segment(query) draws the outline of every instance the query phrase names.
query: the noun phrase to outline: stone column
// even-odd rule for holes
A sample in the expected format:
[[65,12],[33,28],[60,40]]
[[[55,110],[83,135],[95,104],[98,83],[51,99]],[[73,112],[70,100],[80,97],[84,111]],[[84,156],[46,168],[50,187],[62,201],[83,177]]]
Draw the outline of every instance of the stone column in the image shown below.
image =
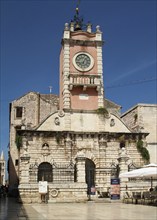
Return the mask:
[[68,78],[70,71],[70,40],[69,42],[70,37],[69,24],[67,23],[66,22],[63,36],[63,43],[64,41],[63,49],[64,47],[63,54],[63,65],[62,63],[63,67],[63,108],[68,109],[70,109],[70,100],[69,83],[69,78]]
[[29,181],[29,164],[30,156],[26,155],[27,156],[23,156],[19,159],[21,159],[20,168],[20,184],[27,183],[28,185]]
[[29,147],[28,141],[26,137],[23,138],[22,150],[20,158],[20,184],[23,183],[29,183],[29,165],[30,157],[28,151],[28,145]]
[[[122,148],[120,155],[119,159],[118,157],[120,172],[120,174],[126,172],[128,172],[128,166],[127,162],[129,159],[128,154],[127,156],[126,149],[124,148]],[[124,193],[127,189],[126,184],[128,182],[128,178],[121,178],[120,182],[121,190],[121,200],[123,197]]]
[[31,202],[31,198],[29,178],[29,166],[30,156],[28,155],[24,155],[20,157],[20,173],[19,188],[18,186],[19,192],[19,202],[29,203]]
[[84,155],[78,155],[76,159],[76,163],[77,177],[77,182],[80,183],[85,183],[85,159]]
[[98,89],[97,87],[98,93],[98,107],[103,107],[104,105],[104,95],[103,80],[103,64],[102,45],[103,47],[102,32],[100,30],[100,26],[96,26],[96,33],[97,49],[97,72],[100,77],[100,83]]

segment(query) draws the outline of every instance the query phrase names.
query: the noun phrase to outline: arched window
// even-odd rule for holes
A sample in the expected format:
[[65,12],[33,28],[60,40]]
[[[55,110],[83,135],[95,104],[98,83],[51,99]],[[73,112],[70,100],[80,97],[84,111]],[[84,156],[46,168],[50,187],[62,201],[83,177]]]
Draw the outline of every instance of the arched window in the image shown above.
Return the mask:
[[120,143],[120,148],[125,148],[125,143],[126,142],[122,141]]
[[50,163],[44,162],[40,164],[38,168],[38,181],[45,181],[52,182],[53,179],[52,174],[52,165]]

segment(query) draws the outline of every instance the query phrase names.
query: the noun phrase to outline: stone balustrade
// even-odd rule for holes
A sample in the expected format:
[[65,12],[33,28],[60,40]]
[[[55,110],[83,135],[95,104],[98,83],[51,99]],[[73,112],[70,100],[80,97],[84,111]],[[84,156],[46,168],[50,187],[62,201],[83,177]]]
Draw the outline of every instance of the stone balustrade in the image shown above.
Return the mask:
[[90,74],[71,74],[69,75],[70,89],[74,88],[72,87],[74,86],[78,86],[82,85],[87,87],[91,86],[89,87],[97,87],[101,85],[101,79],[100,75],[92,74],[88,75]]

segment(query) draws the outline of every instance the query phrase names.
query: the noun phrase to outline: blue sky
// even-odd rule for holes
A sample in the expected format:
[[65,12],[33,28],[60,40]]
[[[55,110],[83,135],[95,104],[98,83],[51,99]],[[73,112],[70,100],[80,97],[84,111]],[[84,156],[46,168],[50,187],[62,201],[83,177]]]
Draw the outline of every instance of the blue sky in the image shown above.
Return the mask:
[[[39,0],[15,1],[1,0],[1,47],[0,110],[0,153],[3,149],[7,159],[7,147],[9,140],[9,103],[13,100],[18,98],[28,92],[33,91],[43,93],[49,93],[49,86],[52,86],[52,93],[58,94],[59,88],[59,56],[61,45],[61,39],[63,34],[64,24],[72,19],[75,13],[76,0]],[[106,98],[122,106],[122,113],[138,103],[149,103],[153,104],[157,102],[156,98],[156,36],[156,0],[107,0],[82,0],[80,3],[80,13],[83,17],[85,23],[89,21],[93,24],[94,32],[96,25],[100,25],[105,42],[103,50],[104,82]]]

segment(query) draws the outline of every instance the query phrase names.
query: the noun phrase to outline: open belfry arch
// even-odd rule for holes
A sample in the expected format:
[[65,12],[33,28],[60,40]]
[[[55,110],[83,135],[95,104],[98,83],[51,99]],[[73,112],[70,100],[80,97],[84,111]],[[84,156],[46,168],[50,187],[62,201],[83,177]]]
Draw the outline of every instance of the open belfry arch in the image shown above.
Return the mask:
[[[69,23],[65,24],[61,46],[60,59],[60,92],[59,97],[51,94],[42,94],[31,92],[12,102],[10,106],[10,141],[9,174],[10,187],[14,188],[17,187],[19,191],[19,197],[22,202],[40,202],[40,198],[38,186],[39,181],[43,180],[48,182],[48,202],[78,201],[87,201],[92,186],[96,189],[96,193],[92,198],[97,200],[98,196],[97,191],[102,192],[106,192],[110,186],[111,177],[118,177],[120,172],[127,171],[130,163],[141,167],[145,162],[136,147],[138,140],[142,140],[146,147],[145,138],[147,134],[143,133],[132,133],[131,131],[120,118],[120,106],[104,98],[103,65],[102,47],[104,43],[101,30],[99,26],[93,31],[91,22],[85,25],[79,14],[79,9],[76,7],[76,13],[73,20]],[[121,182],[123,192],[125,183]]]

